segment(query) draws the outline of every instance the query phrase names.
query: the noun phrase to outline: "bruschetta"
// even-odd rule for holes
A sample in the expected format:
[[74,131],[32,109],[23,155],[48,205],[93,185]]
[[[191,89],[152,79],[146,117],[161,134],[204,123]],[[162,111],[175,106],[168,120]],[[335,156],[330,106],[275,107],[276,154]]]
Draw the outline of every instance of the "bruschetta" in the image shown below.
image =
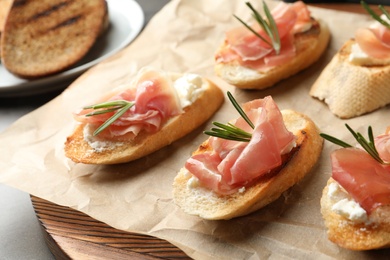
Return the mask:
[[[360,147],[344,144],[342,148],[333,151],[331,155],[332,171],[331,177],[323,191],[321,201],[321,210],[325,223],[329,239],[341,247],[353,250],[367,250],[390,247],[390,129],[388,129],[385,134],[373,138],[372,130],[369,130],[370,141],[368,141],[358,133],[353,134],[359,138]],[[334,142],[338,144],[341,142]]]
[[355,33],[355,37],[347,41],[324,69],[313,85],[310,91],[311,96],[325,102],[328,106],[331,112],[342,119],[353,118],[376,110],[390,103],[390,69],[390,18],[383,14],[379,19],[367,28],[359,28]]
[[[294,185],[310,172],[316,163],[322,151],[323,141],[316,126],[313,121],[304,115],[292,110],[280,110],[270,95],[262,99],[253,100],[242,105],[242,109],[245,115],[232,121],[221,130],[215,129],[216,135],[211,132],[206,132],[212,136],[202,143],[199,147],[186,162],[184,167],[179,171],[173,182],[173,197],[176,204],[186,213],[210,220],[230,219],[248,214],[265,206],[280,197],[282,193]],[[243,119],[246,115],[252,125]]]
[[262,18],[261,14],[254,9],[249,3],[247,3],[253,12],[254,19],[257,23],[249,24],[237,17],[244,25],[231,29],[226,32],[226,36],[224,41],[216,52],[215,57],[215,70],[216,74],[229,83],[239,88],[246,89],[262,89],[270,87],[278,82],[299,72],[316,62],[325,50],[328,44],[330,36],[330,32],[324,21],[311,17],[311,13],[307,7],[301,0],[293,4],[279,3],[270,13],[266,4],[264,4],[264,8],[267,18]]
[[128,162],[138,159],[166,146],[189,133],[198,127],[213,115],[224,101],[222,92],[214,83],[198,75],[189,73],[182,74],[165,72],[149,67],[144,67],[138,73],[134,80],[128,84],[121,86],[92,105],[84,107],[75,112],[74,118],[78,123],[74,131],[67,139],[65,143],[65,155],[75,162],[89,164],[112,164]]

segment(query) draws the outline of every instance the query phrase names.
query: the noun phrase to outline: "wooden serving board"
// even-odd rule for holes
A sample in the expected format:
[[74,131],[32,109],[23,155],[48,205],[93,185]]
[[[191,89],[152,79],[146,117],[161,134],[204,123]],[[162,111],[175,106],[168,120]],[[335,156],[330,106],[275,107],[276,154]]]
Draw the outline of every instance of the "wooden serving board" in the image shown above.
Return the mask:
[[190,259],[187,255],[178,248],[166,241],[155,237],[118,230],[111,227],[106,224],[96,220],[83,213],[68,207],[61,206],[31,195],[32,204],[43,231],[46,242],[50,250],[57,259]]

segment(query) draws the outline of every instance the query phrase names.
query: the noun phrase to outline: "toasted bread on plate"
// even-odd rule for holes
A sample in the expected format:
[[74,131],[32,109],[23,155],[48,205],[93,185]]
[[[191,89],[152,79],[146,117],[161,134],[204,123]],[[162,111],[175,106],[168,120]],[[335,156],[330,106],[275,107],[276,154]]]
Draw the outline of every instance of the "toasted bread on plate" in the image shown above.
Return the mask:
[[[12,0],[0,0],[0,36],[1,36],[4,26],[6,18],[7,18],[8,12],[11,7],[12,3]],[[0,58],[1,56],[1,47],[0,49]],[[1,41],[0,43],[1,45]]]
[[12,73],[18,76],[26,78],[36,78],[46,76],[63,71],[76,63],[83,58],[94,44],[107,22],[108,16],[108,10],[105,0],[96,0],[62,1],[57,0],[51,1],[44,0],[42,1],[15,1],[10,10],[5,24],[1,42],[2,62],[3,66]]

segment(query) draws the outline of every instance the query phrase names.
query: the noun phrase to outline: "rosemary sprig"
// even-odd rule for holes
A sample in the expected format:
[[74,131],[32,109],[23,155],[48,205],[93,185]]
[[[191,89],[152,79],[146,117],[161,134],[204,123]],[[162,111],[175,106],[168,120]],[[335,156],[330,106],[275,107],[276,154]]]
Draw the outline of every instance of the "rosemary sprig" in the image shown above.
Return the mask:
[[239,21],[248,29],[263,41],[273,48],[278,56],[279,52],[280,54],[281,45],[279,33],[276,24],[266,3],[264,1],[263,4],[263,9],[265,14],[268,21],[268,22],[264,19],[263,18],[259,12],[248,2],[246,2],[246,5],[250,8],[252,12],[252,16],[262,28],[266,33],[269,38],[270,38],[271,42],[263,37],[250,26],[241,19],[235,15],[233,16]]
[[85,115],[86,116],[88,117],[107,113],[114,112],[116,111],[116,113],[108,119],[94,131],[93,135],[96,136],[114,122],[120,117],[129,109],[136,103],[124,100],[116,100],[114,101],[110,101],[97,104],[84,107],[82,108],[85,109],[91,109],[95,110]]
[[[211,128],[211,131],[205,131],[204,134],[224,139],[245,142],[249,142],[252,136],[252,134],[245,131],[230,123],[224,124],[217,122],[213,122],[213,124],[218,128]],[[250,125],[252,129],[254,129],[254,125],[238,103],[230,92],[227,92],[229,99],[235,108],[244,120]]]
[[[384,20],[379,16],[381,15],[376,14],[365,1],[362,1],[360,2],[364,9],[377,21],[383,25],[390,29],[390,23]],[[388,19],[390,20],[390,15],[388,11],[386,10],[385,10],[384,6],[380,5],[378,7],[387,18]]]
[[[379,154],[375,146],[374,138],[372,128],[370,125],[368,128],[368,140],[360,133],[359,132],[355,132],[348,124],[344,124],[351,133],[356,140],[367,153],[377,161],[382,164],[390,165],[390,162],[386,162],[381,159]],[[341,146],[345,148],[349,147],[353,146],[332,136],[322,133],[321,132],[320,136],[329,141],[337,145]]]

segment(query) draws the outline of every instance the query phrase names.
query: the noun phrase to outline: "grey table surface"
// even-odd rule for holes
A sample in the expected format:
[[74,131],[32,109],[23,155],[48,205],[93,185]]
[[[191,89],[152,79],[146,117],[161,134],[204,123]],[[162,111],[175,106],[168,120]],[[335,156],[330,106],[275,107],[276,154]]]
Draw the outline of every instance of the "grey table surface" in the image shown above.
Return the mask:
[[[0,260],[16,259],[20,260],[25,259],[37,259],[41,260],[50,259],[55,259],[47,246],[44,239],[41,228],[33,209],[29,194],[0,183]],[[36,109],[60,94],[61,90],[53,92],[49,92],[35,96],[0,97],[0,134],[14,122],[24,115]],[[140,5],[144,11],[146,24],[152,17],[157,12],[170,0],[136,0]]]

